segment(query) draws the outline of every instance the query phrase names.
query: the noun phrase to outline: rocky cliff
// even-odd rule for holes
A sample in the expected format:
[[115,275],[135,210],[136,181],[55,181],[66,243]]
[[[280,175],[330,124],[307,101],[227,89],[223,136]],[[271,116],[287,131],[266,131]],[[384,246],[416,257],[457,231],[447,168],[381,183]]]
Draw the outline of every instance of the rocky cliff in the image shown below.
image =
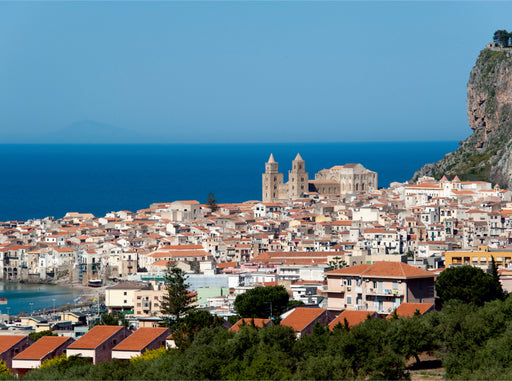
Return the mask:
[[414,179],[424,175],[432,176],[438,179],[445,173],[448,177],[458,175],[461,180],[483,180],[493,182],[512,189],[512,48],[487,48],[482,50],[471,72],[467,86],[467,110],[469,125],[473,131],[472,135],[462,142],[456,151],[448,154],[439,162],[426,165],[414,174]]

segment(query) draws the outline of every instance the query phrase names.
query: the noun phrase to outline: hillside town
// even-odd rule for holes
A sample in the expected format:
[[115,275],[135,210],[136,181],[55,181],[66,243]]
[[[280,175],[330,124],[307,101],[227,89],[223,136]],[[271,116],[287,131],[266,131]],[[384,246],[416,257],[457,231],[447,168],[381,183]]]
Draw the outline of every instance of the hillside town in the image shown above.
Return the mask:
[[[70,212],[60,219],[51,217],[26,221],[0,222],[0,280],[4,282],[60,282],[86,288],[97,287],[108,311],[122,313],[136,330],[132,335],[134,343],[151,342],[152,347],[171,339],[168,330],[160,328],[162,298],[165,292],[164,276],[170,263],[187,272],[190,289],[196,296],[196,306],[222,318],[236,315],[233,305],[236,297],[255,287],[283,285],[291,299],[304,304],[281,315],[281,324],[292,326],[298,336],[310,333],[315,322],[333,325],[345,321],[356,324],[368,317],[385,317],[394,313],[409,317],[416,311],[425,313],[435,308],[434,280],[443,269],[463,265],[473,265],[489,272],[493,259],[498,266],[504,290],[512,290],[512,192],[482,181],[461,181],[456,175],[453,179],[424,177],[415,182],[393,183],[387,189],[377,189],[377,174],[358,164],[348,164],[324,170],[313,180],[309,180],[303,159],[298,154],[285,184],[272,154],[263,175],[261,200],[218,205],[213,198],[203,205],[194,199],[151,204],[146,210],[112,212],[100,217],[87,213]],[[75,348],[87,356],[104,356],[106,360],[115,357],[115,346],[122,346],[130,337],[123,327],[116,328],[116,340],[110,331],[94,335],[97,339],[111,340],[109,353],[93,354],[95,346],[86,348],[76,344],[90,333],[85,317],[75,311],[50,319],[26,315],[17,326],[8,325],[13,320],[8,316],[0,333],[6,335],[53,329],[69,340],[51,342],[56,354]],[[30,348],[28,339],[19,339],[11,344],[20,346],[19,351]],[[140,351],[145,349],[126,345],[127,350]],[[146,339],[137,341],[134,335],[147,335]],[[273,321],[266,319],[258,324],[266,325]],[[11,368],[14,359],[4,359]]]

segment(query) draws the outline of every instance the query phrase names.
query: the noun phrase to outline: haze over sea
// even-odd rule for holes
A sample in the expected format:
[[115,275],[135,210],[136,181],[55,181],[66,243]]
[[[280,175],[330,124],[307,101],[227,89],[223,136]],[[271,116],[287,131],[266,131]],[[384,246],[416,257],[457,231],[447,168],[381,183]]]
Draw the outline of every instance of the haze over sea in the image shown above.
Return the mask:
[[392,181],[404,182],[411,179],[415,171],[426,163],[437,161],[447,153],[456,149],[458,142],[454,141],[438,142],[315,143],[231,144],[95,145],[35,145],[22,144],[0,145],[0,221],[15,220],[50,217],[61,218],[69,211],[88,212],[100,217],[111,211],[127,210],[134,211],[147,207],[154,202],[166,202],[194,199],[204,203],[209,193],[213,192],[219,203],[236,202],[261,199],[261,175],[264,170],[264,164],[272,152],[279,165],[279,170],[285,174],[285,181],[293,159],[299,152],[305,161],[310,179],[321,169],[348,163],[361,163],[367,168],[378,172],[380,187],[388,187]]

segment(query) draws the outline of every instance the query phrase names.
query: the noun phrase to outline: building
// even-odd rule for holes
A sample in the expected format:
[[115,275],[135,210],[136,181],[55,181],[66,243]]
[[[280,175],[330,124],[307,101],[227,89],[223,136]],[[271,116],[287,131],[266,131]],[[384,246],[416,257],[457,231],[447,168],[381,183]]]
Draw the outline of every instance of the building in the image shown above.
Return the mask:
[[262,199],[264,203],[273,202],[280,200],[285,200],[296,199],[307,193],[313,192],[323,195],[339,195],[344,196],[374,190],[378,188],[378,180],[377,173],[369,170],[360,164],[354,164],[338,165],[328,169],[324,169],[317,173],[314,180],[310,180],[308,174],[305,169],[305,162],[298,153],[296,157],[292,162],[292,168],[289,172],[288,177],[288,182],[284,184],[284,178],[283,174],[279,172],[277,163],[271,153],[268,162],[265,163],[265,172],[262,176]]
[[12,359],[31,345],[34,341],[27,336],[23,335],[0,335],[0,358],[6,365],[9,370],[13,371],[12,363]]
[[43,336],[36,342],[13,358],[12,365],[13,369],[15,369],[18,376],[23,376],[29,369],[39,368],[44,361],[62,355],[70,344],[75,340],[69,337],[57,336]]
[[169,329],[164,327],[157,327],[153,328],[140,328],[112,349],[112,358],[123,359],[128,359],[142,355],[145,351],[157,349],[166,345],[166,339],[170,334]]
[[126,328],[121,326],[101,326],[96,326],[83,336],[69,346],[66,351],[67,356],[79,355],[83,357],[87,357],[91,358],[94,364],[104,361],[111,361],[111,350],[123,340],[130,335],[131,332]]
[[478,246],[477,250],[464,250],[446,251],[444,252],[445,262],[445,267],[448,268],[457,266],[470,265],[486,270],[490,269],[493,257],[497,266],[502,267],[506,267],[511,263],[512,257],[512,251],[508,250],[492,250],[486,246]]
[[130,311],[134,310],[135,298],[135,293],[140,290],[151,290],[151,284],[143,282],[135,282],[131,281],[129,282],[122,282],[110,287],[106,288],[105,293],[105,304],[109,311],[109,312],[118,311]]
[[326,272],[327,280],[328,306],[329,310],[351,310],[374,311],[384,315],[390,314],[396,308],[403,303],[434,303],[434,282],[435,274],[401,262],[377,262],[373,264],[362,264]]
[[378,316],[377,312],[361,311],[345,310],[334,319],[330,324],[329,322],[329,330],[333,330],[339,323],[344,328],[347,324],[349,329],[357,325],[370,318],[377,318]]
[[272,320],[268,319],[258,318],[242,318],[233,325],[233,326],[228,330],[232,332],[236,332],[240,331],[241,327],[245,325],[248,326],[252,326],[258,328],[263,328],[268,326],[273,325],[273,324]]
[[324,326],[329,322],[329,317],[328,313],[326,309],[319,308],[297,307],[281,321],[280,325],[287,326],[291,327],[295,332],[298,338],[305,334],[311,334],[314,326],[317,322]]

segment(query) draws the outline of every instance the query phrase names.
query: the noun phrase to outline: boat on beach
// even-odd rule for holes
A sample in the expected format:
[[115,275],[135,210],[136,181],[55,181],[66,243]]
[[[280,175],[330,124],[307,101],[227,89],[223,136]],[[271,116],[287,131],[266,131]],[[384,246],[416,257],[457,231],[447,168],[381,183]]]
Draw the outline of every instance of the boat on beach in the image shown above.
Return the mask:
[[103,281],[100,279],[90,279],[88,282],[88,286],[91,287],[101,287],[103,285]]

